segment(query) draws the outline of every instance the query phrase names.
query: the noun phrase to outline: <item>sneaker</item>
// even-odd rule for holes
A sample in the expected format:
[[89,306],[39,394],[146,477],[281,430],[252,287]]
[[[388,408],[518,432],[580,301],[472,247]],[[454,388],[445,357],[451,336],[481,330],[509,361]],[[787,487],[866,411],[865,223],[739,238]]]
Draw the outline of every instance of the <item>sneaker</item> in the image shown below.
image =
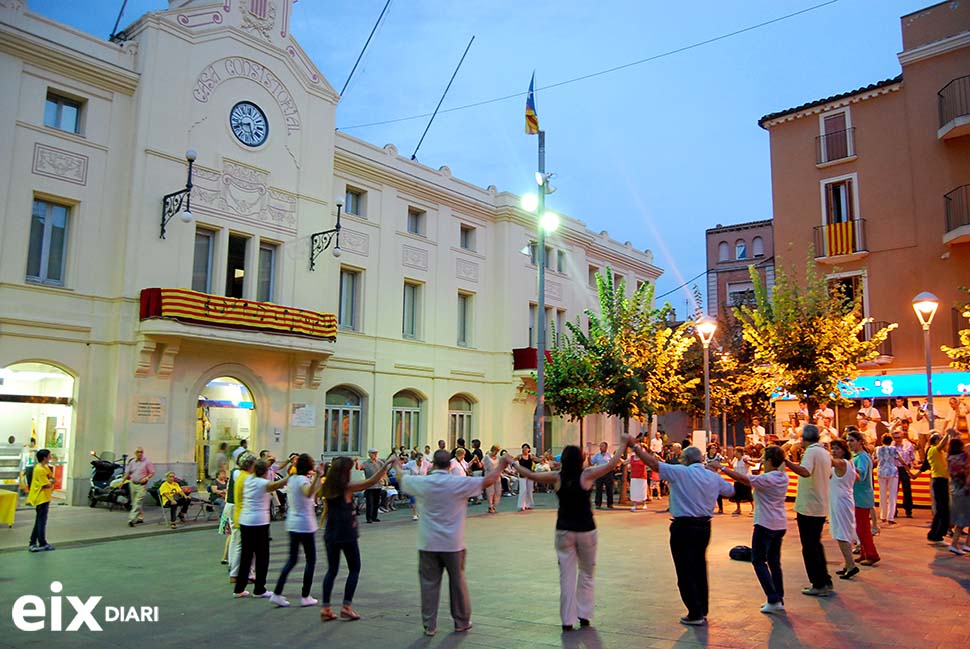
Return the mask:
[[35,545],[31,545],[27,548],[29,552],[37,552],[41,551],[41,546]]
[[254,593],[254,597],[258,598],[262,598],[271,599],[272,598],[274,594],[270,591],[264,591],[263,593],[259,594],[258,595]]
[[761,613],[768,614],[774,614],[776,613],[781,614],[785,613],[785,608],[783,604],[779,602],[777,603],[771,603],[765,602],[760,609]]
[[46,544],[42,546],[38,546],[38,550],[36,551],[55,551],[55,547],[50,544]]
[[319,601],[311,596],[306,597],[301,597],[300,602],[300,606],[303,607],[315,606]]
[[472,628],[473,626],[470,622],[466,625],[461,627],[457,626],[455,628],[455,632],[458,633],[462,633],[466,632]]
[[958,555],[964,555],[967,553],[955,546],[951,545],[947,549],[952,553]]
[[961,549],[966,552],[970,552],[970,545],[965,544],[961,546]]
[[698,618],[691,618],[688,616],[684,616],[680,618],[679,622],[684,625],[693,626],[701,626],[706,625],[706,618],[702,617]]
[[436,633],[436,628],[424,627],[424,635],[427,636],[434,636]]
[[237,593],[233,593],[233,598],[239,599],[244,598],[249,598],[252,594],[248,591],[244,591]]
[[631,513],[632,512],[636,512],[637,511],[637,507],[635,505],[630,508]]
[[271,594],[269,598],[272,603],[279,607],[289,607],[290,605],[289,601],[285,599],[282,595]]
[[802,595],[817,597],[827,597],[831,592],[828,588],[824,587],[820,588],[810,587],[806,587],[801,590]]
[[413,522],[418,520],[418,516],[419,515],[415,514],[412,517]]

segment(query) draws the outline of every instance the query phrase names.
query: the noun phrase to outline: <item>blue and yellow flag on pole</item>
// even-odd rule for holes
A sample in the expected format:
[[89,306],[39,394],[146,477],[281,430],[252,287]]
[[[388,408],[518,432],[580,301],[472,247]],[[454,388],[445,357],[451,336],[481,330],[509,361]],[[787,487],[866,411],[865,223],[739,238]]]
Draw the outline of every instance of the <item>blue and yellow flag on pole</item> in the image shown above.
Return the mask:
[[538,118],[535,105],[534,86],[534,73],[533,73],[527,97],[525,112],[525,130],[526,134],[533,135],[539,133],[539,127]]

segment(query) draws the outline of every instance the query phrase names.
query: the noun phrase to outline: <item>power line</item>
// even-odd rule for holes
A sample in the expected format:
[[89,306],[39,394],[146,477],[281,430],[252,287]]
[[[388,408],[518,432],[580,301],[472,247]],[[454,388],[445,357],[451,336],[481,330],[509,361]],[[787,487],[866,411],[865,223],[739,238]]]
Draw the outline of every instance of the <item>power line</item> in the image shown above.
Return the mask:
[[654,300],[658,300],[678,291],[689,284],[702,276],[707,274],[709,272],[705,270],[671,290],[659,296],[655,296]]
[[[701,41],[697,42],[645,58],[548,85],[536,89],[536,91],[555,88],[604,75],[664,58],[723,40],[795,17],[839,2],[841,0],[828,0],[819,4],[782,16]],[[439,111],[445,113],[458,111],[526,96],[528,92],[518,92],[512,94],[462,105]],[[431,113],[422,114],[342,127],[337,130],[349,130],[389,124],[428,117]]]

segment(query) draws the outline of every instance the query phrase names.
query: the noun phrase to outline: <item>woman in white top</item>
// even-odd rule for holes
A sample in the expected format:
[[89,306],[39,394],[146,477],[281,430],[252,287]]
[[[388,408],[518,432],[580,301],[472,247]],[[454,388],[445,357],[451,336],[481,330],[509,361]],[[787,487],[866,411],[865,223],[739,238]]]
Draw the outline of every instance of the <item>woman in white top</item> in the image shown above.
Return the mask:
[[835,572],[842,579],[850,579],[860,572],[855,564],[852,553],[853,544],[859,541],[856,529],[855,509],[853,487],[858,478],[848,445],[843,439],[833,439],[831,443],[832,469],[829,492],[829,514],[830,534],[837,542],[844,559],[844,568]]
[[[247,575],[255,556],[255,575],[254,596],[268,598],[272,595],[265,587],[269,561],[270,498],[272,493],[279,489],[287,483],[290,475],[285,475],[282,479],[272,482],[265,478],[270,465],[263,459],[256,461],[254,468],[254,475],[246,479],[242,487],[242,510],[238,522],[241,534],[241,545],[239,575]],[[250,596],[250,592],[245,589],[247,579],[237,579],[234,588],[234,598],[245,598]],[[284,472],[289,464],[288,459],[280,468]]]
[[[485,489],[489,506],[488,513],[496,513],[496,508],[500,500],[502,491],[501,486],[501,481],[497,481]],[[499,462],[498,454],[501,448],[497,445],[493,445],[483,459],[484,469],[484,473],[487,475],[498,466]]]
[[882,436],[882,445],[876,449],[876,462],[879,487],[879,498],[880,520],[891,525],[895,525],[896,504],[898,492],[899,478],[898,472],[899,456],[897,447],[893,446],[893,439],[889,433]]
[[[735,456],[731,463],[733,472],[746,476],[750,474],[750,467],[756,464],[749,455],[749,452],[753,452],[753,447],[746,448],[739,446],[735,448]],[[729,499],[736,504],[736,509],[732,514],[736,516],[741,514],[741,502],[752,502],[752,513],[754,510],[752,491],[747,481],[739,481],[735,486],[735,495]]]
[[455,457],[451,461],[449,472],[450,474],[460,476],[468,476],[468,462],[464,460],[466,454],[465,449],[460,447],[456,449]]
[[290,477],[288,488],[288,506],[286,514],[286,528],[289,534],[290,543],[288,560],[282,569],[270,601],[280,607],[286,607],[291,605],[282,595],[289,573],[297,563],[300,546],[303,547],[305,564],[300,605],[305,607],[317,605],[317,600],[310,596],[313,581],[316,559],[315,533],[318,528],[315,509],[315,499],[320,490],[322,474],[318,473],[310,474],[315,468],[313,458],[305,453],[299,455],[296,460],[296,474]]

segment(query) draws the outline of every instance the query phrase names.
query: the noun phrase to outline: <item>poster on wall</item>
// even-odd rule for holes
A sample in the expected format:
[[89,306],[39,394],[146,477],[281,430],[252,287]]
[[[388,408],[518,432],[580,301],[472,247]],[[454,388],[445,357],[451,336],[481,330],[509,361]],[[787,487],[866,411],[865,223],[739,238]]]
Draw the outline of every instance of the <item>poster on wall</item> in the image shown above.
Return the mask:
[[316,412],[313,404],[307,404],[293,403],[291,406],[291,426],[296,427],[315,427]]
[[166,423],[167,413],[167,398],[141,395],[137,395],[133,397],[132,418],[132,423],[146,423],[153,424]]

